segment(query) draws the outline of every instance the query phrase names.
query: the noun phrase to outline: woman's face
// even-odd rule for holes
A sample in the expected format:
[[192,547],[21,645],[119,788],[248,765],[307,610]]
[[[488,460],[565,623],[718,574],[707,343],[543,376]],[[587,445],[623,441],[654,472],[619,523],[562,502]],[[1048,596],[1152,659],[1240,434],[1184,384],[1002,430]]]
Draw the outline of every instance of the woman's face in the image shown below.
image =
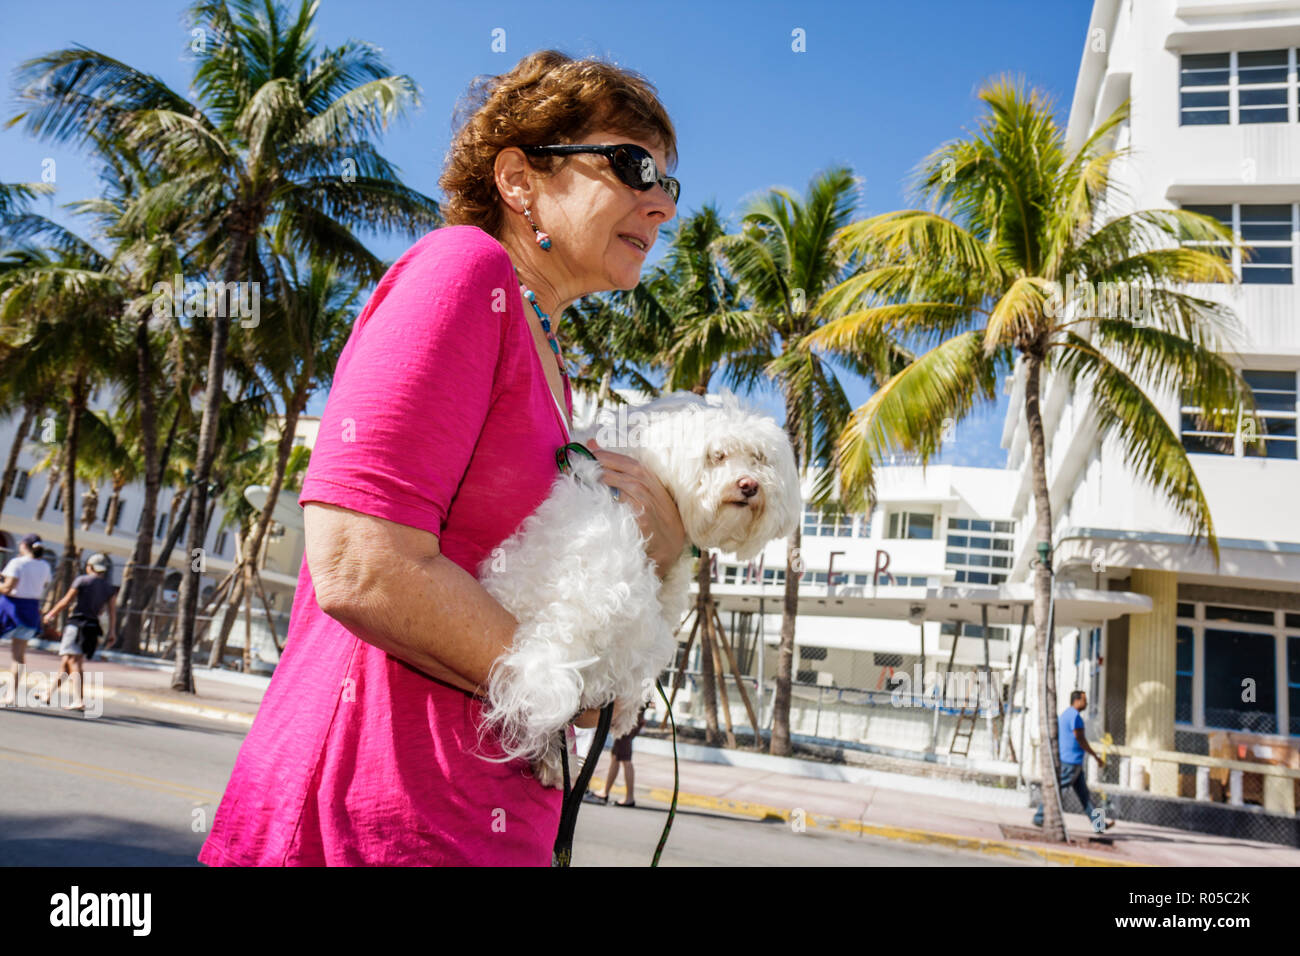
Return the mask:
[[[645,192],[631,188],[620,180],[605,155],[577,154],[566,157],[554,175],[538,180],[539,194],[531,209],[538,227],[549,234],[553,245],[546,255],[557,259],[576,296],[614,289],[632,289],[638,284],[644,262],[658,235],[658,229],[676,215],[676,203],[658,183]],[[660,143],[610,131],[597,131],[580,138],[582,144],[597,145],[633,143],[647,149],[654,158],[660,177],[666,173],[666,159]],[[632,239],[639,239],[645,244],[642,250]]]

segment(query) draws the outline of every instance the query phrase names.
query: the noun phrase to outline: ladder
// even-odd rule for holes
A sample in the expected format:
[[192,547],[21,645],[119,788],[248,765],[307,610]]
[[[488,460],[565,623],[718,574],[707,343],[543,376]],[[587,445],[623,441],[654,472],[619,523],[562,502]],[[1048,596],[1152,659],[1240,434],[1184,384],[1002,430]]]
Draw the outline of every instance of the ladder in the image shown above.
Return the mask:
[[[954,734],[948,753],[968,757],[970,744],[978,722],[979,710],[978,704],[972,708],[963,708],[958,715],[954,730]],[[964,739],[964,749],[958,750],[957,743],[959,738]]]

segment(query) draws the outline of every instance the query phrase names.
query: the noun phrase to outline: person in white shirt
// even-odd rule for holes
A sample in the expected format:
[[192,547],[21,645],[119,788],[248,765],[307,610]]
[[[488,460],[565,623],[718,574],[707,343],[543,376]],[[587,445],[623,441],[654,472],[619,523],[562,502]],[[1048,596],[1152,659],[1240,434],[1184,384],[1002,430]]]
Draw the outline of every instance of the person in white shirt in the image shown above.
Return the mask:
[[14,701],[24,667],[26,642],[40,635],[42,628],[40,601],[52,576],[49,565],[42,558],[44,551],[42,540],[38,534],[27,534],[19,545],[19,556],[11,560],[0,573],[0,640],[12,637],[10,678],[0,691],[0,707]]

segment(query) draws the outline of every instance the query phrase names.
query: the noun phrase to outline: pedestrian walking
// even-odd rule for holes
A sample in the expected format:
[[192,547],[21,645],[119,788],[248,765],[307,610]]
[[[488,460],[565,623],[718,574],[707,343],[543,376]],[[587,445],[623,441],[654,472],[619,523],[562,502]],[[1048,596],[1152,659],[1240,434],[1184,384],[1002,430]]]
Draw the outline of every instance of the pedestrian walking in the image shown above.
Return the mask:
[[[1072,692],[1069,706],[1060,714],[1058,727],[1060,768],[1059,786],[1063,790],[1071,788],[1075,791],[1095,832],[1103,832],[1114,825],[1114,820],[1104,820],[1103,815],[1095,811],[1087,784],[1083,766],[1085,754],[1091,755],[1102,767],[1106,763],[1091,747],[1086,739],[1081,713],[1087,706],[1086,692],[1076,690]],[[1043,804],[1041,800],[1033,820],[1035,826],[1043,826]]]
[[86,574],[76,577],[67,593],[45,616],[46,623],[54,621],[69,605],[75,603],[64,628],[60,648],[61,670],[48,692],[35,694],[37,699],[47,703],[54,700],[65,676],[70,678],[72,701],[63,709],[84,711],[83,682],[83,659],[92,658],[103,634],[99,618],[103,610],[107,608],[109,619],[109,638],[104,647],[110,647],[116,642],[116,587],[111,584],[108,576],[111,565],[106,555],[97,552],[86,561]]
[[0,639],[11,638],[11,657],[10,680],[0,691],[0,706],[7,705],[15,700],[25,666],[25,652],[27,641],[38,637],[41,632],[40,601],[53,575],[49,565],[43,558],[44,548],[41,536],[32,532],[21,539],[18,556],[9,561],[0,573]]
[[604,784],[603,793],[598,797],[590,795],[593,802],[608,804],[610,792],[622,767],[626,789],[625,800],[616,804],[618,806],[635,807],[634,792],[633,740],[645,725],[646,721],[645,714],[648,704],[643,704],[639,711],[636,726],[625,735],[615,740],[612,749],[610,764]]

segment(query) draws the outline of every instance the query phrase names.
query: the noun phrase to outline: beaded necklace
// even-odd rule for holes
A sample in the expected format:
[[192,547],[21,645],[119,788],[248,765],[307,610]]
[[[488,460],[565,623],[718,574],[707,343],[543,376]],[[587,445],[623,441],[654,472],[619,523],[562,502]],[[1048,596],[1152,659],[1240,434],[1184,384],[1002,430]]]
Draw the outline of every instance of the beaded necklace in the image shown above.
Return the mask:
[[540,320],[543,330],[555,356],[558,368],[563,379],[568,379],[569,375],[561,355],[557,339],[552,330],[549,316],[543,313],[537,301],[535,293],[526,287],[515,269],[520,287],[525,297],[529,301]]

